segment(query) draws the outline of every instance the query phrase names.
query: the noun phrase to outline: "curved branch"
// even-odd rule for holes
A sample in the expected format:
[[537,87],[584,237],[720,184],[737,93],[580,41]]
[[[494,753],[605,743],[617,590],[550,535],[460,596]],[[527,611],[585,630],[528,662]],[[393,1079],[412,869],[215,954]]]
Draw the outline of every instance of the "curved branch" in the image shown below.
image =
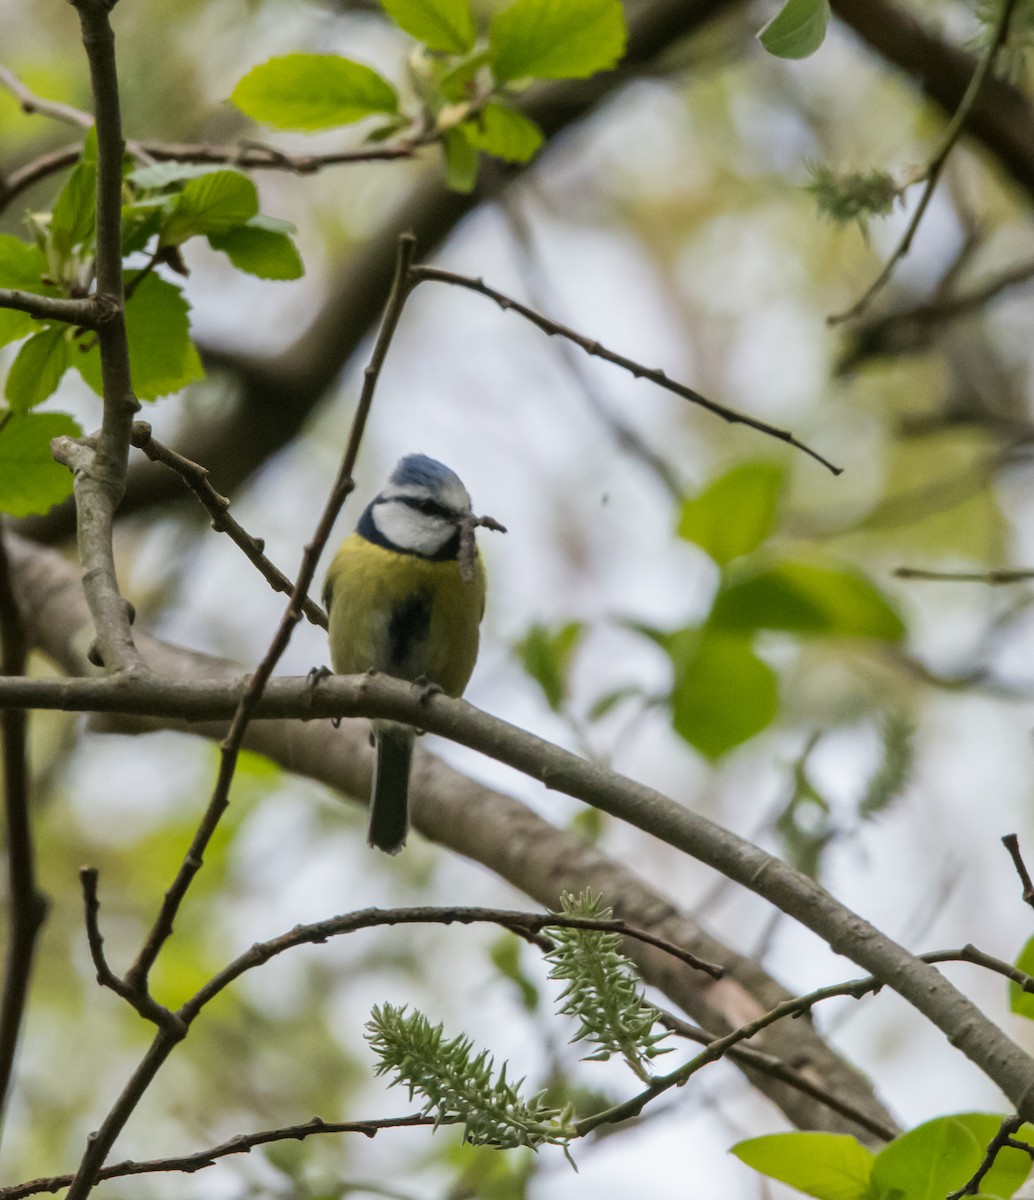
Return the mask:
[[[461,701],[441,696],[426,697],[421,690],[385,676],[332,677],[314,688],[302,680],[272,680],[262,703],[293,702],[292,712],[309,717],[351,715],[399,721],[446,737],[508,765],[537,780],[627,822],[714,869],[775,906],[904,997],[997,1085],[1026,1119],[1034,1118],[1034,1060],[931,966],[917,958],[847,908],[815,882],[754,845],[648,787],[625,778]],[[133,712],[147,712],[149,700],[158,701],[154,683],[146,681],[133,689]],[[239,684],[223,688],[223,713],[235,710]],[[194,699],[215,704],[213,685],[201,684]],[[258,714],[274,711],[257,706]]]
[[[775,1005],[790,995],[756,964],[716,940],[636,874],[567,831],[552,826],[518,800],[487,789],[422,750],[417,752],[411,784],[414,828],[437,843],[478,862],[545,907],[557,909],[562,892],[578,893],[589,888],[606,896],[618,917],[725,967],[726,977],[716,983],[705,981],[658,950],[626,942],[625,952],[636,961],[644,977],[705,1028],[721,1035]],[[32,642],[74,676],[92,671],[82,652],[82,631],[89,621],[74,569],[60,556],[12,536],[11,554]],[[321,781],[350,797],[369,796],[371,765],[366,722],[346,722],[336,731],[326,722],[290,723],[267,721],[251,726],[245,745],[283,764],[286,770]],[[761,1047],[769,1054],[785,1059],[867,1114],[881,1127],[894,1126],[893,1119],[875,1098],[870,1081],[833,1052],[810,1025],[795,1025],[792,1029],[777,1027],[765,1033]],[[745,1074],[799,1127],[851,1132],[871,1141],[872,1131],[832,1111],[819,1096],[802,1094],[787,1077],[774,1077],[766,1067],[746,1067]],[[241,674],[238,665],[155,642],[141,633],[137,636],[148,663],[168,680],[237,680]],[[170,726],[217,739],[224,735],[225,724],[150,722],[138,719],[118,722],[121,733]]]

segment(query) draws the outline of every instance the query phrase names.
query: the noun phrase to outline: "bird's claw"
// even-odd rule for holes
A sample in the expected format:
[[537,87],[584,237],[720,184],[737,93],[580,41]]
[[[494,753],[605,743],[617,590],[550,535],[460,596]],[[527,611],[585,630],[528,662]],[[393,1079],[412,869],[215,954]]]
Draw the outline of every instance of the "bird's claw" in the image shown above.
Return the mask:
[[428,703],[432,697],[439,694],[443,694],[443,688],[438,684],[430,680],[425,676],[421,676],[414,680],[414,685],[418,690],[418,697],[419,703],[424,704]]

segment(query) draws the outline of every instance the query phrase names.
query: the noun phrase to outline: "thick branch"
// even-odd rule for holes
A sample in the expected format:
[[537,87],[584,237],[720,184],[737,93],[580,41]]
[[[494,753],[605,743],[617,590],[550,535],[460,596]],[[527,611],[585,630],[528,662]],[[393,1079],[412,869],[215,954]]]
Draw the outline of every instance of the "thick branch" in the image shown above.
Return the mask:
[[[410,788],[414,828],[444,846],[482,864],[545,907],[558,909],[562,892],[577,893],[589,888],[604,895],[619,917],[724,966],[727,975],[719,983],[706,982],[659,951],[630,942],[624,947],[648,980],[703,1027],[720,1034],[740,1025],[744,1018],[769,1009],[790,995],[757,965],[711,937],[636,874],[564,830],[552,826],[518,800],[486,789],[419,749]],[[347,722],[335,731],[328,722],[259,721],[250,727],[245,745],[282,763],[287,770],[317,779],[351,797],[367,797],[370,790],[371,761],[366,722]],[[12,542],[19,585],[33,640],[67,671],[82,675],[91,669],[82,654],[82,632],[90,622],[74,572],[60,556],[15,538]],[[764,1052],[788,1060],[828,1091],[867,1112],[882,1129],[894,1122],[873,1095],[869,1080],[831,1051],[811,1025],[769,1029],[761,1038]],[[792,1079],[744,1066],[748,1078],[800,1127],[850,1131],[870,1140],[873,1132],[811,1092],[801,1093]],[[151,668],[168,678],[236,681],[241,671],[236,665],[155,642],[139,634],[142,649]],[[208,737],[222,738],[226,724],[182,726]],[[151,727],[146,721],[119,719],[117,727],[125,733]]]
[[8,308],[24,312],[39,319],[62,321],[79,327],[97,329],[105,317],[105,306],[99,304],[95,298],[72,299],[45,296],[14,289],[0,288],[0,308]]
[[[853,913],[813,881],[757,847],[659,793],[478,710],[463,701],[440,696],[427,697],[418,688],[384,676],[332,677],[314,688],[303,680],[272,680],[255,715],[272,714],[289,706],[295,714],[311,717],[338,715],[386,719],[421,727],[486,754],[559,791],[588,803],[666,842],[764,898],[907,999],[995,1082],[1025,1118],[1034,1117],[1034,1061],[940,974]],[[158,704],[166,716],[173,696],[158,697],[159,680],[122,685],[123,696],[130,691],[133,713],[149,712],[149,701]],[[220,689],[205,683],[196,692],[197,712],[211,715],[218,704],[227,716],[235,705],[239,687]],[[190,709],[182,690],[178,699],[181,715]]]
[[90,70],[98,146],[96,205],[96,268],[98,301],[110,307],[115,315],[98,327],[104,402],[102,427],[93,453],[82,458],[75,477],[78,541],[84,589],[95,621],[98,656],[109,671],[134,671],[141,667],[131,634],[131,611],[119,592],[112,542],[113,517],[125,489],[131,422],[139,405],[132,391],[124,310],[121,228],[121,198],[124,143],[122,136],[113,34],[108,16],[110,5],[101,0],[73,0],[78,12]]
[[[10,708],[0,713],[7,876],[8,942],[2,996],[0,1000],[0,1132],[13,1072],[14,1059],[26,1003],[38,934],[47,914],[47,898],[38,887],[29,809],[30,784],[27,743],[27,715],[24,709]],[[4,530],[0,523],[0,669],[7,676],[20,676],[25,668],[28,644],[20,607],[16,597]]]

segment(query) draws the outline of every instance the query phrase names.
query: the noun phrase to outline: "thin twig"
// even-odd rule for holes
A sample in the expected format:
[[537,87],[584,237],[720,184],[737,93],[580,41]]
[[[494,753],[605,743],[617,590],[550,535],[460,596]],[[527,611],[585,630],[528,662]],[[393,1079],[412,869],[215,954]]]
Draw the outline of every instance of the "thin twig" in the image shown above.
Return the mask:
[[[311,541],[306,545],[290,600],[269,648],[240,698],[229,732],[222,743],[220,766],[212,797],[137,959],[125,975],[127,985],[146,993],[149,973],[164,943],[172,933],[174,920],[190,885],[201,866],[206,849],[229,802],[229,793],[244,736],[264,689],[301,616],[301,603],[311,584],[320,555],[344,501],[354,488],[352,474],[379,377],[411,286],[408,275],[416,244],[410,235],[402,235],[399,244],[395,281],[364,381],[341,467]],[[175,1043],[172,1033],[160,1028],[153,1044],[95,1134],[91,1136],[66,1200],[85,1200],[92,1189],[110,1148]]]
[[144,1018],[180,1037],[186,1034],[186,1026],[182,1019],[160,1004],[147,992],[132,988],[110,968],[104,949],[104,942],[99,923],[98,873],[96,868],[84,867],[79,871],[84,903],[84,914],[88,943],[98,982],[101,986],[108,988],[124,999]]
[[[861,1107],[840,1096],[819,1082],[809,1073],[793,1066],[776,1056],[750,1046],[741,1045],[730,1048],[726,1056],[749,1072],[758,1072],[778,1080],[816,1100],[824,1106],[855,1123],[885,1143],[897,1136],[898,1130],[893,1126],[875,1119]],[[676,1035],[706,1046],[721,1036],[690,1023],[666,1010],[658,1009],[658,1021]]]
[[[673,501],[681,502],[685,491],[674,468],[658,453],[603,395],[588,371],[586,363],[568,340],[561,339],[554,344],[564,365],[576,382],[585,401],[619,447],[647,468]],[[547,273],[536,250],[531,230],[520,207],[508,193],[504,193],[499,203],[518,251],[524,286],[531,303],[541,310],[548,307],[543,298],[549,293]]]
[[974,1195],[979,1192],[982,1181],[994,1164],[1000,1151],[1008,1145],[1016,1145],[1012,1137],[1024,1123],[1022,1118],[1017,1115],[1003,1119],[999,1129],[988,1145],[984,1159],[969,1181],[961,1188],[948,1194],[945,1200],[960,1200],[967,1195]]
[[1034,580],[1034,569],[994,569],[983,572],[944,572],[899,566],[893,573],[895,577],[908,580],[950,582],[974,582],[991,585],[1003,585]]
[[1014,865],[1023,887],[1023,902],[1034,908],[1034,884],[1028,871],[1019,846],[1018,836],[1013,832],[1002,837],[1002,842],[1012,858]]
[[704,408],[731,424],[742,424],[791,445],[809,455],[835,475],[841,474],[842,470],[789,432],[710,400],[686,385],[669,378],[663,370],[651,368],[608,349],[599,343],[543,315],[489,286],[480,278],[469,277],[435,267],[421,265],[412,268],[411,275],[415,284],[426,281],[438,282],[467,289],[492,300],[504,311],[514,311],[548,335],[561,337],[577,345],[589,355],[611,363],[629,372],[636,378],[643,378]]
[[467,907],[425,907],[386,909],[366,909],[307,925],[300,925],[277,938],[255,945],[214,976],[180,1008],[178,1015],[188,1024],[194,1020],[201,1009],[230,984],[248,971],[264,964],[277,955],[302,944],[321,944],[330,938],[373,927],[403,924],[464,924],[487,923],[500,925],[545,950],[553,948],[550,940],[540,935],[550,928],[573,928],[614,932],[662,950],[693,969],[702,971],[714,979],[723,978],[722,967],[704,961],[686,949],[621,920],[580,917]]
[[[331,166],[394,161],[413,157],[420,146],[414,143],[405,142],[316,154],[286,154],[270,147],[242,143],[238,146],[221,146],[202,143],[172,143],[130,140],[126,149],[143,161],[168,161],[235,166],[245,170],[278,170],[301,175],[311,175]],[[18,168],[5,178],[0,177],[0,213],[20,194],[36,183],[74,164],[81,155],[82,143],[73,143],[46,153]]]
[[939,293],[934,299],[918,304],[899,307],[873,317],[851,330],[853,347],[838,364],[836,370],[838,374],[872,351],[873,346],[884,352],[910,348],[916,344],[920,331],[942,323],[954,321],[984,307],[1009,291],[1034,279],[1034,261],[1028,260],[966,290]]
[[962,133],[966,121],[992,69],[1000,51],[1007,41],[1012,16],[1019,0],[1004,0],[997,20],[992,39],[980,60],[959,105],[950,122],[944,136],[925,173],[923,192],[903,236],[883,269],[861,298],[848,309],[827,319],[830,326],[842,323],[856,316],[866,308],[874,297],[890,279],[899,261],[907,255],[950,154]]
[[[264,577],[275,592],[291,595],[294,584],[264,555],[264,542],[248,533],[229,513],[230,501],[215,490],[210,481],[208,470],[152,438],[150,425],[145,421],[134,422],[132,433],[132,444],[139,449],[152,461],[160,463],[177,473],[211,516],[211,527],[218,532],[226,533]],[[302,612],[311,623],[326,630],[328,617],[320,606],[306,596],[302,600]]]
[[[98,1175],[98,1181],[136,1175],[178,1172],[190,1174],[214,1165],[219,1159],[233,1155],[246,1154],[260,1146],[288,1140],[300,1140],[319,1134],[359,1133],[369,1138],[386,1129],[423,1127],[454,1123],[450,1118],[439,1119],[432,1115],[413,1114],[404,1117],[345,1122],[328,1122],[316,1117],[302,1124],[237,1135],[209,1149],[185,1155],[137,1162],[129,1160],[102,1168]],[[35,1194],[58,1192],[69,1186],[74,1176],[62,1175],[32,1180],[6,1187],[0,1187],[0,1200],[19,1200]]]
[[37,319],[60,321],[84,328],[98,329],[106,317],[110,318],[113,314],[110,305],[98,301],[97,297],[75,298],[52,297],[13,289],[0,288],[0,307],[24,312]]
[[[672,1087],[683,1086],[690,1078],[704,1067],[724,1056],[743,1041],[748,1040],[773,1024],[788,1017],[797,1018],[809,1012],[819,1003],[828,999],[848,997],[856,999],[879,992],[885,984],[874,976],[816,989],[804,995],[787,999],[755,1019],[708,1043],[700,1054],[669,1073],[655,1077],[649,1085],[634,1097],[576,1122],[577,1136],[583,1136],[601,1125],[627,1120],[638,1115],[647,1103]],[[1012,978],[1017,974],[1023,978],[1027,986],[1025,990],[1034,991],[1034,980],[1007,964],[968,945],[958,950],[939,951],[918,955],[917,959],[929,964],[948,962],[966,962],[982,966]]]
[[[48,900],[38,886],[29,807],[30,780],[27,743],[27,712],[14,707],[0,712],[0,731],[6,839],[8,941],[2,997],[0,1001],[0,1132],[11,1083],[15,1054],[24,1013],[38,935],[46,917]],[[7,676],[23,675],[29,646],[13,585],[3,528],[0,524],[0,671]]]
[[92,115],[84,111],[60,102],[43,99],[33,94],[17,75],[7,67],[0,63],[0,84],[16,97],[24,113],[44,115],[82,129],[90,129],[94,123]]

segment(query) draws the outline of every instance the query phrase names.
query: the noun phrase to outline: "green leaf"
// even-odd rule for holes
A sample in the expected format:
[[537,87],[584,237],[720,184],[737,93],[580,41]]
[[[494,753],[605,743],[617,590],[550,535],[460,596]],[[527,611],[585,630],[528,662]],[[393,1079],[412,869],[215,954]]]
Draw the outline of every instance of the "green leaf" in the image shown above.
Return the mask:
[[457,129],[451,129],[444,134],[443,141],[447,186],[452,190],[462,194],[470,194],[476,185],[479,162],[479,155],[462,132]]
[[0,511],[18,517],[44,513],[71,494],[73,481],[71,472],[53,460],[50,449],[50,441],[57,436],[81,436],[81,429],[68,415],[58,413],[0,415]]
[[167,161],[152,164],[134,169],[127,174],[126,179],[142,191],[158,191],[177,183],[224,171],[226,166],[218,164],[201,164]]
[[27,314],[17,310],[5,308],[0,308],[0,347],[4,346],[22,339],[38,328],[38,322]]
[[455,103],[470,99],[478,72],[489,63],[489,54],[487,50],[482,50],[461,60],[433,77],[433,82],[442,97]]
[[21,346],[8,374],[5,386],[5,396],[14,413],[24,413],[41,403],[55,392],[69,364],[66,326],[50,326],[33,335]]
[[500,82],[526,78],[583,78],[614,67],[624,54],[627,36],[620,0],[517,0],[512,5],[496,15],[490,27],[490,57],[495,77]]
[[[1010,1008],[1012,1012],[1030,1019],[1034,1020],[1034,994],[1025,991],[1015,982],[1009,981]],[[1014,964],[1018,969],[1029,975],[1034,975],[1034,936],[1025,944]]]
[[468,0],[381,0],[383,8],[399,27],[432,50],[454,54],[467,54],[474,45],[476,32]]
[[672,717],[674,729],[682,738],[708,758],[714,760],[746,741],[770,724],[778,712],[777,678],[770,667],[755,655],[746,639],[705,630],[695,631],[691,649],[687,649],[687,639],[673,639],[670,650],[676,675],[672,696]]
[[258,195],[254,182],[244,174],[235,170],[225,169],[189,180],[177,196],[175,205],[162,222],[160,234],[161,245],[178,245],[195,235],[222,234],[246,223],[258,213]]
[[304,53],[297,53],[274,58],[254,68],[238,82],[230,98],[241,111],[253,119],[281,129],[312,131],[351,123],[373,114],[398,112],[398,96],[393,86],[370,67],[339,56]]
[[261,218],[254,218],[247,223],[221,234],[209,234],[208,240],[214,249],[225,252],[236,268],[261,278],[273,280],[291,280],[299,278],[305,273],[302,260],[292,239],[283,230],[267,228]]
[[783,7],[759,32],[757,36],[766,50],[774,56],[789,59],[801,59],[814,53],[822,44],[830,16],[829,0],[787,0]]
[[792,1132],[748,1139],[733,1146],[731,1152],[747,1165],[767,1176],[785,1183],[818,1200],[869,1200],[874,1194],[870,1186],[870,1177],[875,1159],[874,1154],[849,1135],[814,1132]]
[[54,291],[42,285],[42,277],[46,270],[46,260],[42,251],[35,243],[28,243],[10,235],[0,233],[0,287],[3,287],[41,293]]
[[820,567],[806,563],[783,561],[775,564],[731,573],[717,596],[709,621],[713,628],[727,632],[746,633],[761,629],[781,630],[798,634],[873,638],[888,642],[900,642],[906,631],[899,614],[882,592],[858,570],[850,566]]
[[643,698],[643,690],[637,685],[624,685],[608,691],[596,699],[586,715],[590,721],[600,721],[621,703],[626,700],[634,697]]
[[50,223],[50,238],[55,251],[62,260],[66,258],[73,248],[88,241],[93,237],[95,225],[96,180],[97,172],[96,161],[84,160],[76,166],[56,199]]
[[739,465],[713,481],[695,497],[684,501],[678,525],[679,536],[700,546],[718,564],[723,566],[733,559],[751,552],[764,542],[774,529],[785,484],[785,470],[772,462],[757,461]]
[[[992,1114],[969,1113],[936,1118],[900,1136],[879,1152],[873,1165],[872,1182],[882,1195],[894,1195],[897,1200],[940,1200],[969,1181],[985,1157],[987,1147],[1000,1129],[1002,1117]],[[1023,1151],[1003,1147],[982,1183],[981,1194],[1008,1200],[1030,1174],[1030,1159]],[[1027,1136],[1022,1130],[1016,1136],[1022,1139]]]
[[122,209],[122,249],[123,257],[144,249],[151,238],[157,235],[166,211],[174,205],[175,201],[174,197],[168,196],[164,206],[159,207],[145,202],[130,205],[124,205]]
[[[179,288],[152,273],[134,290],[126,310],[126,319],[132,377],[135,394],[142,400],[150,400],[178,391],[188,384],[202,378],[204,374],[198,354],[189,337],[189,307]],[[98,350],[94,345],[88,353],[76,355],[74,363],[86,382],[99,395],[103,394]],[[126,279],[129,284],[134,276],[131,272]]]
[[477,118],[462,123],[460,129],[473,147],[508,162],[527,162],[543,144],[544,136],[539,126],[524,114],[508,105],[493,101],[486,104]]
[[569,670],[573,656],[584,633],[584,625],[580,622],[570,622],[554,628],[541,624],[533,624],[524,637],[515,647],[515,652],[526,673],[539,684],[551,709],[558,712],[567,700]]

